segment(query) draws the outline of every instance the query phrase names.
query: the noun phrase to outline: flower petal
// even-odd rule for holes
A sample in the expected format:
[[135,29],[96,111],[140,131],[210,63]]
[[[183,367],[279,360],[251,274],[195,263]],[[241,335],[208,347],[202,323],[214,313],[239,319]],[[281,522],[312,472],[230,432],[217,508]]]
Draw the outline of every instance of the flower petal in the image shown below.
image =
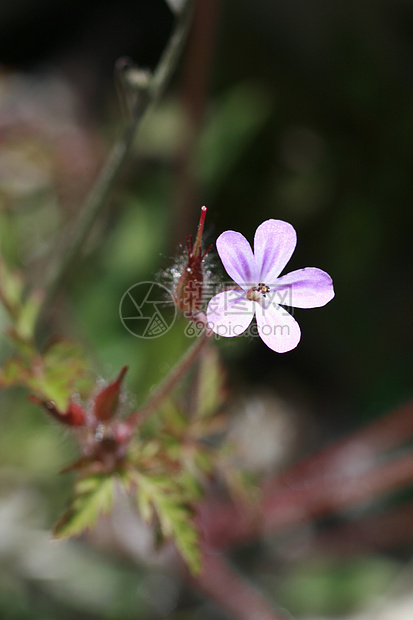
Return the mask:
[[290,259],[296,245],[296,232],[292,225],[281,220],[270,219],[262,223],[256,230],[254,241],[254,251],[258,278],[258,282],[262,282],[270,286],[275,283],[276,279]]
[[299,308],[311,308],[325,306],[334,296],[333,282],[329,274],[318,268],[305,268],[288,273],[278,279],[274,290],[275,300],[277,303]]
[[246,238],[240,233],[233,231],[226,231],[219,236],[216,243],[219,256],[229,276],[240,286],[247,292],[256,282],[256,273],[254,256],[250,245]]
[[256,304],[256,317],[259,335],[265,344],[271,349],[279,353],[283,353],[294,349],[300,341],[301,335],[300,327],[294,318],[282,307],[274,303],[265,307],[260,304]]
[[238,336],[246,330],[251,322],[254,315],[254,302],[247,299],[244,290],[228,290],[216,295],[209,301],[206,314],[208,326],[217,334],[221,336],[228,337]]

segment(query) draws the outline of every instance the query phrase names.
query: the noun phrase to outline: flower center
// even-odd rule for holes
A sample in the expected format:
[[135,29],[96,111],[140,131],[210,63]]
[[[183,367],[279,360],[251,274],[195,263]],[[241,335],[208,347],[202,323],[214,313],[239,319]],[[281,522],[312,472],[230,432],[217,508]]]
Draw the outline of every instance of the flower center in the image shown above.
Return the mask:
[[256,286],[252,287],[247,293],[247,299],[254,301],[260,301],[262,297],[266,297],[266,293],[270,292],[270,287],[261,282]]

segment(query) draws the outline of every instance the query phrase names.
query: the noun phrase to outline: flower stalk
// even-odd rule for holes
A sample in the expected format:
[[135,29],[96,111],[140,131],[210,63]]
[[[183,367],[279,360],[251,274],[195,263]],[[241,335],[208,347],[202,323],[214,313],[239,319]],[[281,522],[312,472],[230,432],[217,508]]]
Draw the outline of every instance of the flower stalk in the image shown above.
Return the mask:
[[136,420],[140,422],[146,418],[152,413],[155,412],[183,377],[195,361],[206,343],[212,332],[207,328],[205,317],[199,315],[197,320],[203,323],[204,327],[201,334],[192,346],[186,352],[161,383],[146,402],[136,414]]

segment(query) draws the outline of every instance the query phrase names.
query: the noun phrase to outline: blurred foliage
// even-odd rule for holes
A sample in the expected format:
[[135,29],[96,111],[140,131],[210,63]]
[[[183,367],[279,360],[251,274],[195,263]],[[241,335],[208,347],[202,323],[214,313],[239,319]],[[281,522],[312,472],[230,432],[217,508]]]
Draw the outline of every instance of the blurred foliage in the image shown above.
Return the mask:
[[[219,343],[229,367],[233,392],[268,386],[293,402],[304,401],[322,438],[330,438],[381,413],[412,395],[411,273],[413,84],[412,5],[404,0],[348,3],[223,0],[217,50],[206,116],[196,155],[196,171],[202,203],[207,203],[211,241],[225,228],[240,230],[250,239],[258,223],[272,216],[287,219],[298,229],[298,245],[290,269],[313,264],[326,269],[334,277],[337,299],[325,309],[295,313],[304,334],[299,348],[287,356],[275,356],[259,342],[240,338]],[[68,31],[65,53],[56,57],[31,25],[32,1],[2,3],[0,18],[12,33],[13,18],[28,25],[24,66],[32,65],[30,42],[40,41],[54,77],[45,80],[46,67],[23,75],[11,68],[0,76],[0,248],[9,263],[24,267],[31,282],[41,283],[49,245],[62,226],[72,219],[119,121],[113,98],[112,67],[117,53],[129,53],[140,62],[133,40],[149,59],[142,35],[128,38],[128,50],[119,45],[118,38],[126,26],[121,17],[105,31],[99,19],[88,35],[86,25],[80,49]],[[165,375],[188,345],[183,320],[159,340],[137,340],[125,331],[117,314],[121,297],[133,283],[157,278],[165,283],[165,268],[191,228],[200,204],[184,215],[188,230],[174,231],[174,155],[187,126],[176,90],[147,118],[124,186],[118,188],[64,294],[49,310],[54,331],[82,342],[102,375],[110,376],[128,362],[128,400],[132,407],[144,401],[149,390]],[[71,478],[56,478],[54,473],[74,458],[74,446],[27,399],[27,392],[16,386],[2,394],[0,449],[1,470],[0,537],[8,541],[6,522],[16,527],[13,540],[24,539],[24,550],[0,552],[0,615],[6,619],[89,618],[192,618],[198,609],[200,617],[220,618],[218,611],[189,598],[190,611],[176,611],[180,583],[152,569],[144,572],[124,559],[91,551],[86,545],[67,544],[46,572],[46,560],[34,548],[48,549],[47,534],[37,543],[38,528],[10,516],[16,497],[8,490],[16,485],[24,505],[36,491],[35,508],[28,508],[47,530],[67,499]],[[376,556],[359,562],[299,561],[267,585],[294,614],[338,614],[363,604],[368,595],[380,594],[395,568],[394,561]],[[6,276],[2,262],[1,278],[11,305],[21,299],[17,331],[22,343],[29,333],[40,299],[28,296],[19,276]],[[49,377],[68,363],[77,376],[77,353],[63,342],[51,350],[38,391],[49,391]],[[16,359],[3,370],[2,385],[16,384]],[[189,449],[186,458],[197,473],[204,467],[201,450],[195,463]],[[62,407],[69,387],[60,383],[54,396]],[[10,342],[2,336],[0,358],[11,358]],[[181,409],[169,402],[175,416],[175,432],[179,435]],[[0,316],[2,333],[11,326],[4,311]],[[76,24],[83,24],[81,3],[76,3]],[[42,22],[47,24],[49,2],[44,2]],[[24,363],[29,379],[33,381],[30,359]],[[24,556],[37,561],[37,575]],[[262,552],[249,550],[250,562]]]
[[[4,361],[0,374],[0,388],[23,386],[31,393],[30,398],[56,420],[72,429],[79,445],[80,456],[73,464],[65,467],[65,472],[76,470],[80,472],[74,486],[71,504],[53,530],[57,537],[79,536],[97,525],[98,520],[112,511],[118,487],[135,496],[139,516],[158,531],[160,539],[172,539],[193,574],[201,571],[201,553],[198,531],[194,523],[194,503],[202,497],[203,485],[214,473],[218,452],[204,443],[212,435],[223,431],[222,419],[217,424],[214,418],[223,405],[223,375],[217,353],[212,349],[202,354],[194,384],[189,387],[196,406],[191,407],[191,399],[180,405],[166,399],[156,419],[157,407],[147,425],[140,420],[139,413],[129,413],[123,420],[117,418],[121,404],[121,385],[128,367],[124,366],[115,380],[105,386],[93,387],[89,365],[80,346],[56,338],[40,352],[35,345],[35,321],[38,305],[29,314],[26,309],[31,303],[23,297],[23,278],[16,272],[8,271],[2,262],[0,286],[0,299],[12,325],[9,335],[17,354]],[[137,438],[133,437],[137,425]],[[203,401],[206,391],[209,397]]]
[[[316,614],[322,616],[343,614],[352,612],[365,606],[373,597],[377,597],[387,585],[398,573],[397,563],[387,559],[374,556],[370,558],[358,558],[339,562],[331,558],[315,559],[301,566],[295,566],[293,571],[284,576],[277,584],[272,583],[278,603],[287,608],[293,615],[303,615]],[[272,579],[267,575],[264,580],[268,588]]]
[[[153,414],[147,422],[139,425],[137,436],[133,438],[126,454],[121,456],[109,470],[96,471],[98,463],[91,458],[82,458],[67,469],[79,469],[82,475],[75,484],[71,504],[55,527],[55,534],[59,537],[76,536],[96,526],[99,518],[111,511],[117,492],[134,496],[139,516],[142,520],[155,527],[159,544],[165,539],[172,539],[193,573],[197,575],[201,566],[199,542],[199,533],[194,523],[194,509],[196,501],[202,498],[204,488],[219,468],[214,461],[220,461],[218,435],[223,436],[225,427],[223,418],[218,415],[224,403],[223,376],[216,351],[212,348],[206,350],[201,357],[195,383],[188,386],[197,404],[192,408],[189,398],[182,395],[166,399],[157,414]],[[202,397],[208,389],[208,401],[203,402]],[[112,428],[116,437],[116,425]],[[228,462],[226,469],[231,469]],[[102,460],[103,469],[106,463]]]

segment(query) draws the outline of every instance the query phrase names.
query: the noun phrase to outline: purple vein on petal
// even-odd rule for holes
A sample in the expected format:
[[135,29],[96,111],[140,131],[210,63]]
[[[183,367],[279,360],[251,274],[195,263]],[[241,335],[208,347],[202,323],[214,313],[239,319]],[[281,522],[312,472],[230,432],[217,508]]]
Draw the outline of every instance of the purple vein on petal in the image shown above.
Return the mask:
[[292,225],[281,220],[270,219],[262,223],[256,230],[254,241],[254,251],[258,277],[259,281],[271,286],[275,281],[288,262],[295,249],[296,243],[296,232]]
[[277,282],[276,290],[276,294],[279,304],[282,296],[288,299],[287,305],[299,308],[312,308],[324,306],[334,297],[334,291],[332,279],[326,272],[320,269],[311,267],[302,269],[291,272],[279,278]]
[[256,316],[258,332],[264,343],[271,349],[279,353],[283,353],[294,349],[299,343],[301,336],[300,328],[294,317],[278,305],[273,303],[266,308],[261,307],[258,303],[256,310]]
[[251,287],[251,283],[256,282],[255,261],[250,244],[247,240],[241,233],[233,231],[226,231],[218,237],[216,244],[218,253],[225,268],[229,276],[240,286],[246,291]]
[[247,329],[253,318],[255,309],[254,302],[247,299],[244,290],[228,290],[217,294],[209,301],[206,314],[208,326],[216,333],[221,336],[230,337],[239,335]]

